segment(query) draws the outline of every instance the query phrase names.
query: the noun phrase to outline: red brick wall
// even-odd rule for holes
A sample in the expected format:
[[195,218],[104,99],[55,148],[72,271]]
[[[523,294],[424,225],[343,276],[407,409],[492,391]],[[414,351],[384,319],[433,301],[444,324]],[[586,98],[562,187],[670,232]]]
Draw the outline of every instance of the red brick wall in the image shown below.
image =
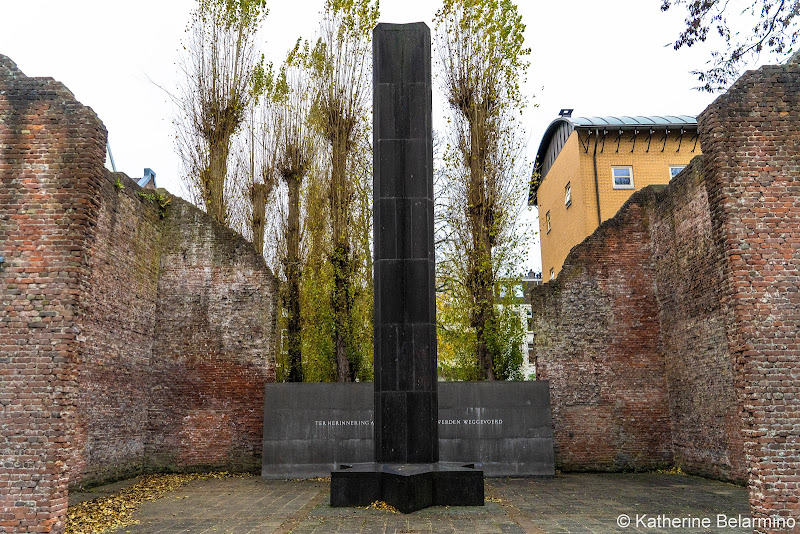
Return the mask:
[[160,210],[131,179],[104,170],[106,132],[100,120],[62,85],[50,79],[26,78],[7,58],[0,56],[0,257],[0,291],[0,532],[63,532],[68,486],[94,483],[154,470],[182,470],[204,467],[257,470],[260,465],[264,383],[274,380],[275,282],[264,261],[242,237],[222,227],[188,203],[174,197],[162,220]]
[[132,476],[142,471],[151,375],[150,363],[153,346],[159,270],[159,213],[155,205],[136,194],[142,190],[123,174],[107,174],[97,195],[100,205],[94,216],[94,238],[85,252],[90,267],[89,290],[82,296],[87,312],[80,326],[80,352],[77,425],[70,476],[71,485],[84,485]]
[[81,296],[88,286],[89,268],[84,253],[92,237],[99,184],[102,180],[106,131],[92,111],[78,103],[63,85],[50,79],[27,79],[5,56],[0,57],[0,253],[4,259],[0,267],[0,411],[0,532],[62,532],[67,504],[69,445],[74,437],[77,364],[81,355],[80,327],[85,311]]
[[234,469],[260,471],[262,440],[264,383],[275,379],[274,356],[271,351],[275,325],[275,282],[262,257],[239,235],[213,222],[209,216],[188,203],[178,200],[170,205],[162,227],[162,251],[156,317],[155,345],[151,362],[153,381],[150,392],[147,469],[181,470],[197,466],[229,466]]
[[[557,464],[564,469],[601,470],[650,467],[662,462],[675,463],[691,473],[748,483],[752,509],[756,517],[800,518],[800,292],[800,53],[785,66],[768,66],[747,73],[698,118],[703,155],[662,191],[650,189],[634,194],[620,213],[572,251],[558,280],[533,290],[538,375],[551,383]],[[760,532],[786,532],[782,529],[755,529]]]
[[558,469],[598,471],[643,470],[672,465],[672,454],[668,398],[660,347],[659,317],[655,296],[655,272],[651,264],[650,215],[654,201],[652,189],[635,194],[614,219],[607,221],[590,237],[571,251],[556,281],[532,289],[537,376],[550,382],[556,465]]
[[657,194],[651,219],[651,235],[660,331],[670,407],[674,463],[689,473],[742,483],[746,480],[741,427],[733,381],[733,368],[725,328],[729,310],[723,302],[723,253],[721,245],[714,239],[707,189],[713,183],[703,177],[702,158],[698,156],[683,173]]
[[645,469],[674,465],[690,473],[744,483],[746,472],[731,360],[725,328],[729,310],[723,300],[723,249],[713,236],[708,188],[712,183],[704,178],[701,157],[697,159],[666,188],[649,188],[633,195],[617,215],[571,252],[556,282],[534,289],[535,348],[538,377],[550,380],[556,443],[556,464],[563,470],[612,470]]
[[747,73],[724,95],[718,98],[699,118],[707,174],[713,182],[709,199],[715,240],[720,244],[725,258],[722,302],[732,310],[725,325],[735,369],[735,383],[743,425],[744,449],[749,470],[749,489],[752,509],[758,517],[778,515],[800,519],[800,329],[800,127],[800,58],[800,53],[786,66],[769,66]]

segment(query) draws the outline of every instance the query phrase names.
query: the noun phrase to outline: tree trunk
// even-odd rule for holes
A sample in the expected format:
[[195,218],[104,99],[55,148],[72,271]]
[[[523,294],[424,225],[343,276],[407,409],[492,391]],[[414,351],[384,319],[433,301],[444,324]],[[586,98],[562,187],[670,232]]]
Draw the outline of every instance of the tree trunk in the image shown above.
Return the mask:
[[334,345],[336,353],[336,366],[337,382],[350,382],[354,380],[354,370],[351,365],[348,354],[348,348],[351,344],[351,334],[350,321],[352,298],[352,264],[348,228],[347,214],[349,193],[346,172],[347,147],[344,139],[335,136],[332,145],[331,214],[332,224],[334,283],[332,302],[334,314]]
[[254,247],[259,254],[263,254],[265,225],[265,210],[267,199],[270,193],[269,188],[266,184],[258,183],[254,183],[251,188],[250,194],[252,209],[251,229]]
[[301,353],[300,283],[300,260],[299,256],[300,222],[299,208],[300,200],[300,177],[293,175],[286,178],[288,189],[288,217],[286,233],[287,253],[286,268],[287,282],[286,301],[288,317],[287,322],[288,351],[290,365],[289,382],[303,382],[303,375]]
[[219,223],[226,224],[227,218],[227,208],[224,196],[224,187],[227,171],[227,163],[229,148],[230,135],[223,134],[219,136],[222,140],[215,141],[210,144],[209,167],[204,174],[202,182],[203,188],[202,194],[207,213]]
[[491,200],[487,198],[485,170],[486,154],[486,132],[485,115],[479,108],[469,113],[470,139],[470,177],[468,195],[468,208],[470,229],[472,234],[472,249],[469,264],[468,280],[474,303],[474,307],[471,314],[471,326],[476,329],[476,355],[482,379],[494,380],[493,358],[487,342],[487,326],[491,324],[494,313],[494,301],[491,242],[490,205]]

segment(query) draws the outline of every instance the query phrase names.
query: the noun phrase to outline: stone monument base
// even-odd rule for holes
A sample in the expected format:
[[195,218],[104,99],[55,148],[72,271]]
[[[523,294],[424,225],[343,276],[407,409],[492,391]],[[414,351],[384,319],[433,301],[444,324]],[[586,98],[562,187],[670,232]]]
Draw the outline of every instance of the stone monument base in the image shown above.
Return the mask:
[[389,464],[367,463],[344,465],[331,473],[331,507],[343,507],[366,506],[376,501],[383,501],[404,513],[409,513],[431,506],[484,506],[484,492],[483,471],[475,468],[475,464],[464,464],[453,462],[438,462],[427,464]]

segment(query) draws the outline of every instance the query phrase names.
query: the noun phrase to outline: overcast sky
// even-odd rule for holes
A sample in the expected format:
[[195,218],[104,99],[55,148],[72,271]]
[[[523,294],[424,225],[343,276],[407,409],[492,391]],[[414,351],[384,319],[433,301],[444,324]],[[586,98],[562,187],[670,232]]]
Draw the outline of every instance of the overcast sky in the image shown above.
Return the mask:
[[[162,88],[174,91],[181,45],[195,0],[140,0],[133,2],[86,0],[0,0],[0,53],[9,56],[27,76],[49,76],[63,82],[82,103],[93,108],[108,129],[110,146],[118,169],[133,177],[141,177],[145,166],[156,171],[158,185],[187,198],[180,177],[180,163],[174,152],[172,123],[173,107]],[[575,108],[574,116],[699,114],[715,97],[692,89],[697,84],[689,70],[704,66],[707,50],[673,50],[670,45],[682,27],[681,12],[661,13],[659,0],[517,0],[526,27],[526,43],[532,50],[526,91],[531,104],[523,115],[531,161],[545,130],[561,108]],[[268,0],[269,13],[263,30],[263,50],[269,59],[279,64],[298,37],[314,38],[324,0]],[[424,21],[431,25],[439,0],[381,0],[381,21],[397,23]],[[524,268],[540,270],[537,246]]]

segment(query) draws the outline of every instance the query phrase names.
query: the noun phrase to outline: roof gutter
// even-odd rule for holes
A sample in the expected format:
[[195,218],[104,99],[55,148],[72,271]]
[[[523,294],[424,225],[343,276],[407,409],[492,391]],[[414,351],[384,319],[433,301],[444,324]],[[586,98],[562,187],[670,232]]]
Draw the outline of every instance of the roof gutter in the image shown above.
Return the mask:
[[597,147],[599,135],[599,129],[595,129],[595,138],[593,154],[593,160],[594,180],[596,199],[597,207],[598,225],[599,227],[602,223],[600,202],[599,191],[599,181],[598,176],[597,157],[596,159],[597,151]]

